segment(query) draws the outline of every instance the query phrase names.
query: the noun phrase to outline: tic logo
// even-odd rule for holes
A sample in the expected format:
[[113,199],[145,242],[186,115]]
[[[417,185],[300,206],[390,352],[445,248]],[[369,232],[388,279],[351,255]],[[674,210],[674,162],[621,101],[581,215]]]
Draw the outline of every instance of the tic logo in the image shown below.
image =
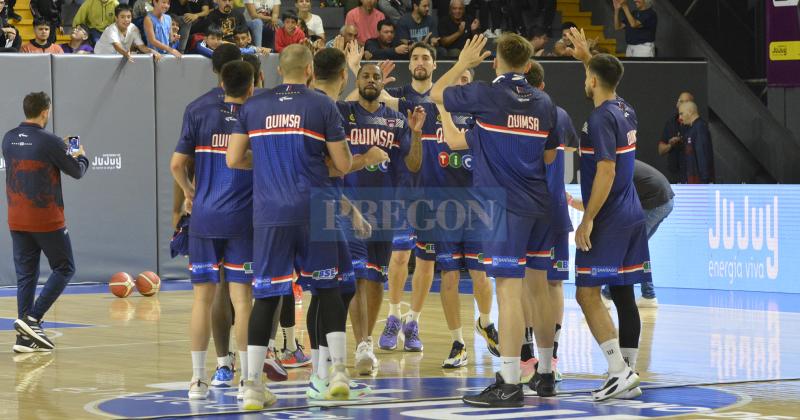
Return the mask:
[[454,152],[450,153],[443,151],[438,154],[438,162],[442,168],[451,168],[456,169],[463,168],[468,170],[472,170],[472,156],[468,154],[461,155],[461,154]]
[[388,169],[389,161],[384,161],[377,165],[370,165],[365,168],[367,171],[372,172],[379,171],[384,173],[388,172]]

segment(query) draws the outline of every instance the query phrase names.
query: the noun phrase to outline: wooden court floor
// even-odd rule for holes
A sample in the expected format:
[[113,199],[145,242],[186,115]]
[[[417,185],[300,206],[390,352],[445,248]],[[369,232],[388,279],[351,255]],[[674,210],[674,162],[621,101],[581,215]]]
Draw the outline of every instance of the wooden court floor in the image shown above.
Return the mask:
[[[449,351],[451,340],[441,312],[438,293],[430,293],[421,318],[421,337],[426,347],[423,353],[377,351],[381,369],[376,376],[355,378],[373,387],[373,395],[341,406],[310,406],[302,394],[309,369],[290,370],[290,381],[272,385],[280,401],[273,411],[244,415],[238,413],[234,390],[214,390],[208,402],[188,403],[185,392],[191,373],[187,331],[192,296],[187,284],[176,283],[152,298],[134,296],[121,300],[97,288],[70,288],[74,293],[64,294],[45,319],[45,325],[58,347],[52,354],[17,355],[11,352],[16,303],[11,290],[0,296],[0,419],[60,419],[152,417],[171,418],[217,414],[206,418],[316,418],[320,419],[371,418],[441,419],[582,418],[623,419],[678,416],[688,418],[796,419],[800,411],[800,297],[773,294],[679,290],[660,291],[661,306],[656,309],[641,309],[643,327],[638,368],[645,383],[645,395],[638,400],[590,403],[587,391],[597,385],[606,366],[574,299],[574,288],[566,286],[566,307],[559,353],[559,368],[565,375],[558,397],[543,399],[527,395],[525,409],[468,409],[457,399],[467,391],[481,389],[490,383],[499,361],[488,353],[481,338],[471,329],[476,311],[469,295],[462,296],[462,315],[470,360],[469,367],[445,371],[439,366]],[[297,306],[298,335],[306,342],[302,307]],[[209,372],[213,372],[213,345],[209,354]],[[379,322],[375,336],[376,341],[383,325]],[[352,336],[348,337],[352,364]]]

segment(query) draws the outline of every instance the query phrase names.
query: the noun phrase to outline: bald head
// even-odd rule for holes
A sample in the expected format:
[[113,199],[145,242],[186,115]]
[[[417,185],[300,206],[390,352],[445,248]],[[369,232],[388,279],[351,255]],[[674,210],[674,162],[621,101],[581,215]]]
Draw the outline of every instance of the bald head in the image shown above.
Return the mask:
[[312,66],[313,57],[309,49],[305,46],[301,44],[293,44],[288,46],[280,53],[279,60],[279,70],[284,79],[300,79],[305,78],[305,81],[313,75]]
[[683,103],[679,107],[679,115],[682,123],[686,125],[691,125],[699,117],[697,105],[692,101],[688,101]]
[[682,104],[688,102],[692,102],[694,101],[694,97],[691,92],[685,91],[680,94],[675,107],[679,109]]

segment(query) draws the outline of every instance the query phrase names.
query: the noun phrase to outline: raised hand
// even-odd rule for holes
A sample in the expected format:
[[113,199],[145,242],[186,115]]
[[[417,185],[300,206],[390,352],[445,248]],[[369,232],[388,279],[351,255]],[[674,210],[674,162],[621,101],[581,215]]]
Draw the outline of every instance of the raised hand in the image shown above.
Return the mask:
[[421,133],[424,122],[426,118],[426,114],[425,109],[421,106],[416,106],[413,111],[413,114],[409,109],[407,118],[409,123],[410,128],[413,132],[417,133]]
[[471,39],[467,40],[464,47],[459,55],[458,62],[470,68],[474,68],[491,55],[491,51],[483,51],[488,40],[482,35],[476,35]]
[[395,63],[390,60],[385,60],[379,63],[379,67],[382,73],[384,85],[394,82],[397,78],[390,76],[395,67]]
[[566,50],[569,55],[585,63],[588,63],[592,56],[590,51],[589,44],[584,33],[583,29],[579,30],[575,27],[571,27],[569,32],[567,32],[567,37],[572,44],[572,47],[568,47]]

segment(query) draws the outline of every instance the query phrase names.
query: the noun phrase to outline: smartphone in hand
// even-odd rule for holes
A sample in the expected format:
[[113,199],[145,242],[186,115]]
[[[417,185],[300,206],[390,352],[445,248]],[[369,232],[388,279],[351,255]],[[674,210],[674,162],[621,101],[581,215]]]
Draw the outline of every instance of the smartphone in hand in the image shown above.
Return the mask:
[[80,149],[80,137],[78,136],[70,136],[68,137],[69,143],[69,153],[72,154],[77,153]]

